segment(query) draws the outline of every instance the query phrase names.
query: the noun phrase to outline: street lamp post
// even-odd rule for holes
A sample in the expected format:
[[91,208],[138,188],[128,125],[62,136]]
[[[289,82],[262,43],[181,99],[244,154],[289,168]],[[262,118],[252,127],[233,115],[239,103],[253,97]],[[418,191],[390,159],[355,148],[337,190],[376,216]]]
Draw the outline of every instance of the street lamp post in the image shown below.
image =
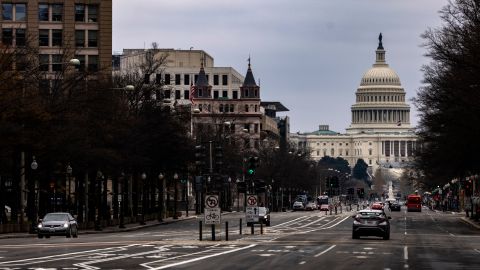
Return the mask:
[[73,211],[72,210],[71,203],[71,180],[72,168],[69,163],[66,168],[67,177],[68,187],[67,207],[69,212]]
[[159,193],[158,198],[158,205],[159,209],[157,218],[159,222],[162,222],[163,220],[162,216],[163,216],[164,203],[163,188],[164,178],[164,174],[162,173],[161,172],[158,176],[159,181],[158,188]]
[[146,185],[145,181],[147,177],[146,173],[142,173],[141,175],[142,183],[142,191],[141,195],[142,203],[142,209],[141,214],[140,225],[146,225],[145,220],[146,202],[146,197],[147,193],[145,192],[146,188],[147,185]]
[[[31,231],[32,233],[35,232],[35,229],[38,218],[38,183],[37,179],[34,174],[34,191],[33,189],[34,195],[34,202],[32,222],[31,227]],[[38,164],[35,158],[35,156],[33,156],[33,160],[31,164],[31,168],[33,171],[34,172],[37,170],[38,166]]]
[[174,179],[174,208],[173,219],[178,219],[177,212],[177,198],[178,194],[177,181],[179,176],[176,172],[173,177]]
[[96,198],[97,204],[97,213],[95,225],[95,230],[100,231],[102,230],[101,226],[102,214],[102,189],[103,185],[102,183],[103,177],[104,177],[102,172],[101,171],[97,171],[97,194]]

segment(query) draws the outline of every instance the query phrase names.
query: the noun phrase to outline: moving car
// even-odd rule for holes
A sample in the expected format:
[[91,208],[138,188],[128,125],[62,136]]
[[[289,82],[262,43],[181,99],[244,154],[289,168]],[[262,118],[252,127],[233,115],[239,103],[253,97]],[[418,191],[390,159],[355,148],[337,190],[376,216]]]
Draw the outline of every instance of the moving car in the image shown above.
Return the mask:
[[393,211],[401,211],[401,205],[397,202],[392,202],[390,205],[390,210]]
[[78,237],[78,226],[77,222],[73,216],[69,213],[59,212],[52,213],[47,213],[44,218],[40,220],[37,226],[37,234],[39,239],[44,237],[48,238],[52,235],[63,235],[69,238],[73,236],[74,238]]
[[378,210],[382,210],[384,209],[384,205],[381,204],[381,203],[375,202],[377,203],[373,203],[371,207],[371,209]]
[[385,213],[381,210],[365,209],[365,210],[358,211],[356,215],[352,216],[354,219],[352,229],[352,238],[357,239],[361,236],[374,236],[383,237],[384,241],[390,239],[390,221],[391,217],[387,217]]
[[266,207],[258,207],[258,218],[259,216],[258,222],[247,222],[247,226],[251,226],[255,223],[261,223],[267,225],[265,226],[270,226],[270,212],[268,208]]
[[292,207],[293,209],[293,211],[300,210],[305,210],[305,208],[303,202],[299,201],[295,201]]

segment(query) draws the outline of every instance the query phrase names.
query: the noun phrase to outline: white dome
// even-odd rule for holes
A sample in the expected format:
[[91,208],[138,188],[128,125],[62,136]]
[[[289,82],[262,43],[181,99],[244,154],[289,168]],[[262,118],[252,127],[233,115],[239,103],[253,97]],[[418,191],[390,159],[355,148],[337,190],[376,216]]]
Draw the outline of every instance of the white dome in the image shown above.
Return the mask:
[[382,66],[374,66],[365,72],[362,78],[360,85],[395,85],[400,86],[400,81],[399,77],[394,70],[390,68],[386,65]]

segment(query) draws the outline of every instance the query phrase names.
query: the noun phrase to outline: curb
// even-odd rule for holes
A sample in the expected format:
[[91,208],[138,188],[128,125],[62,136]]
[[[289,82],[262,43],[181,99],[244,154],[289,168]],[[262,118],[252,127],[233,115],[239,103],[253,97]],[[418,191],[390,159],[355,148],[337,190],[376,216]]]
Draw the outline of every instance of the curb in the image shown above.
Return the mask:
[[469,219],[471,218],[464,217],[459,218],[464,222],[476,228],[476,229],[480,229],[480,224],[479,224],[476,222]]

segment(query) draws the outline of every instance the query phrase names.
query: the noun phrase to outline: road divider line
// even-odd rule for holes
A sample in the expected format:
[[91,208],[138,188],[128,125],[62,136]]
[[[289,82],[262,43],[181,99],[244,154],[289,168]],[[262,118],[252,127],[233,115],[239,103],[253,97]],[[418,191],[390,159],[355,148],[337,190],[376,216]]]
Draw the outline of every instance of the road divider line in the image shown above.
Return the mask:
[[[149,269],[157,270],[164,269],[177,266],[186,264],[206,259],[213,257],[219,256],[235,252],[242,250],[251,248],[256,246],[256,244],[251,244],[251,245],[235,249],[209,255],[179,262],[166,265],[156,268],[151,268]],[[175,259],[176,257],[172,258],[168,258],[171,259]],[[149,263],[153,263],[155,262],[151,262]]]
[[302,226],[299,227],[302,228],[303,228],[307,226],[312,225],[321,221],[326,218],[324,217],[320,217],[320,218],[312,222],[306,224]]
[[324,254],[334,248],[336,245],[333,245],[331,246],[325,250],[315,255],[314,257],[318,257]]
[[408,258],[408,247],[406,246],[404,246],[404,258],[407,262]]
[[285,225],[293,223],[303,221],[310,218],[310,216],[301,216],[301,217],[285,222],[271,227],[287,226]]

